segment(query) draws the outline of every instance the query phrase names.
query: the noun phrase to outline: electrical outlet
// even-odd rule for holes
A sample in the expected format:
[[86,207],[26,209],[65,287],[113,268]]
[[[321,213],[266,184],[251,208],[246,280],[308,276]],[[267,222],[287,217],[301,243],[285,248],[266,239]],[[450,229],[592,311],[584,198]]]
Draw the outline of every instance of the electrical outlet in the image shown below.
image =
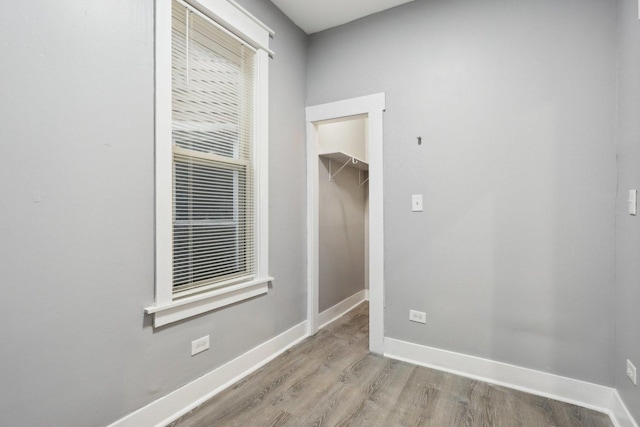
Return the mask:
[[628,358],[627,360],[627,375],[634,384],[635,385],[637,385],[636,368],[631,362]]
[[426,324],[426,314],[425,312],[421,312],[414,310],[410,310],[409,316],[409,320],[415,322]]
[[192,340],[191,354],[192,356],[209,349],[210,344],[209,343],[209,335],[206,336],[193,341]]

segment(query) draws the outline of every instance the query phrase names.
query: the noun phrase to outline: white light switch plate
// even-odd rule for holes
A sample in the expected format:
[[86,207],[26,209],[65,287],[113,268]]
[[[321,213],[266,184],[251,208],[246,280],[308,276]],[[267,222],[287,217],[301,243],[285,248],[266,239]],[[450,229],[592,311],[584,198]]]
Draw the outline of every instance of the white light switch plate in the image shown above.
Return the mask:
[[423,210],[423,199],[422,195],[412,195],[412,211],[415,212],[422,212]]
[[629,191],[629,196],[628,200],[629,206],[629,214],[632,215],[637,215],[637,190],[633,189]]

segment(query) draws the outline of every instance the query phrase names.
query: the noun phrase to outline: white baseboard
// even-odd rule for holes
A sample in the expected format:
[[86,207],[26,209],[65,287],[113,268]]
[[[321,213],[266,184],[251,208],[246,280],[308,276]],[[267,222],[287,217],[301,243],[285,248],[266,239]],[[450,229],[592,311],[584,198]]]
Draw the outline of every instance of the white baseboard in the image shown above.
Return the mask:
[[366,300],[366,290],[363,290],[351,296],[319,314],[318,319],[319,329],[321,329],[353,309],[354,308],[361,303]]
[[617,390],[613,390],[610,415],[615,427],[638,427],[638,425],[622,400]]
[[217,394],[247,375],[261,367],[288,349],[307,337],[307,321],[299,324],[218,368],[182,387],[113,423],[108,427],[164,426],[173,421]]
[[[393,339],[385,338],[385,356],[391,358],[543,396],[607,413],[611,418],[615,427],[638,427],[617,391],[612,388],[517,366]],[[258,369],[307,337],[307,321],[299,324],[207,374],[113,423],[108,427],[164,426],[201,404],[252,372]],[[364,300],[367,292],[362,291],[320,314],[320,322],[323,326],[348,312]]]
[[369,301],[369,290],[368,288],[364,290],[365,294],[365,300]]
[[577,405],[602,412],[607,413],[616,427],[638,427],[615,389],[608,387],[504,363],[416,344],[390,338],[385,338],[385,351],[384,356],[395,359],[503,386]]

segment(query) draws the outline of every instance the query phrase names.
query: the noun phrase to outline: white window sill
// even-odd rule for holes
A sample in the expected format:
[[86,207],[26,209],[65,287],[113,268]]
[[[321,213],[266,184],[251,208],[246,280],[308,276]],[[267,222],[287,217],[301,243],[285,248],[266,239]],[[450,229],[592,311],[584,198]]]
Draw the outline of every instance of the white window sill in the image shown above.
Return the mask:
[[268,293],[268,282],[273,281],[272,277],[266,277],[215,290],[192,296],[181,298],[164,305],[156,305],[145,308],[145,312],[154,316],[154,327],[159,327],[200,314],[264,294]]

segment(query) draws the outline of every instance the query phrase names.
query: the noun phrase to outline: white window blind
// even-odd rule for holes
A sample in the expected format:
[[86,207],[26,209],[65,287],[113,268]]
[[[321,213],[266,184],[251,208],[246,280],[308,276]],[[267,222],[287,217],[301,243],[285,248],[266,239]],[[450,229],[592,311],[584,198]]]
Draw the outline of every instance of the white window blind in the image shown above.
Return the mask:
[[173,170],[173,293],[188,294],[203,288],[210,289],[253,278],[255,271],[255,230],[253,150],[254,130],[254,68],[255,50],[196,10],[178,0],[173,0],[172,11],[172,134]]

